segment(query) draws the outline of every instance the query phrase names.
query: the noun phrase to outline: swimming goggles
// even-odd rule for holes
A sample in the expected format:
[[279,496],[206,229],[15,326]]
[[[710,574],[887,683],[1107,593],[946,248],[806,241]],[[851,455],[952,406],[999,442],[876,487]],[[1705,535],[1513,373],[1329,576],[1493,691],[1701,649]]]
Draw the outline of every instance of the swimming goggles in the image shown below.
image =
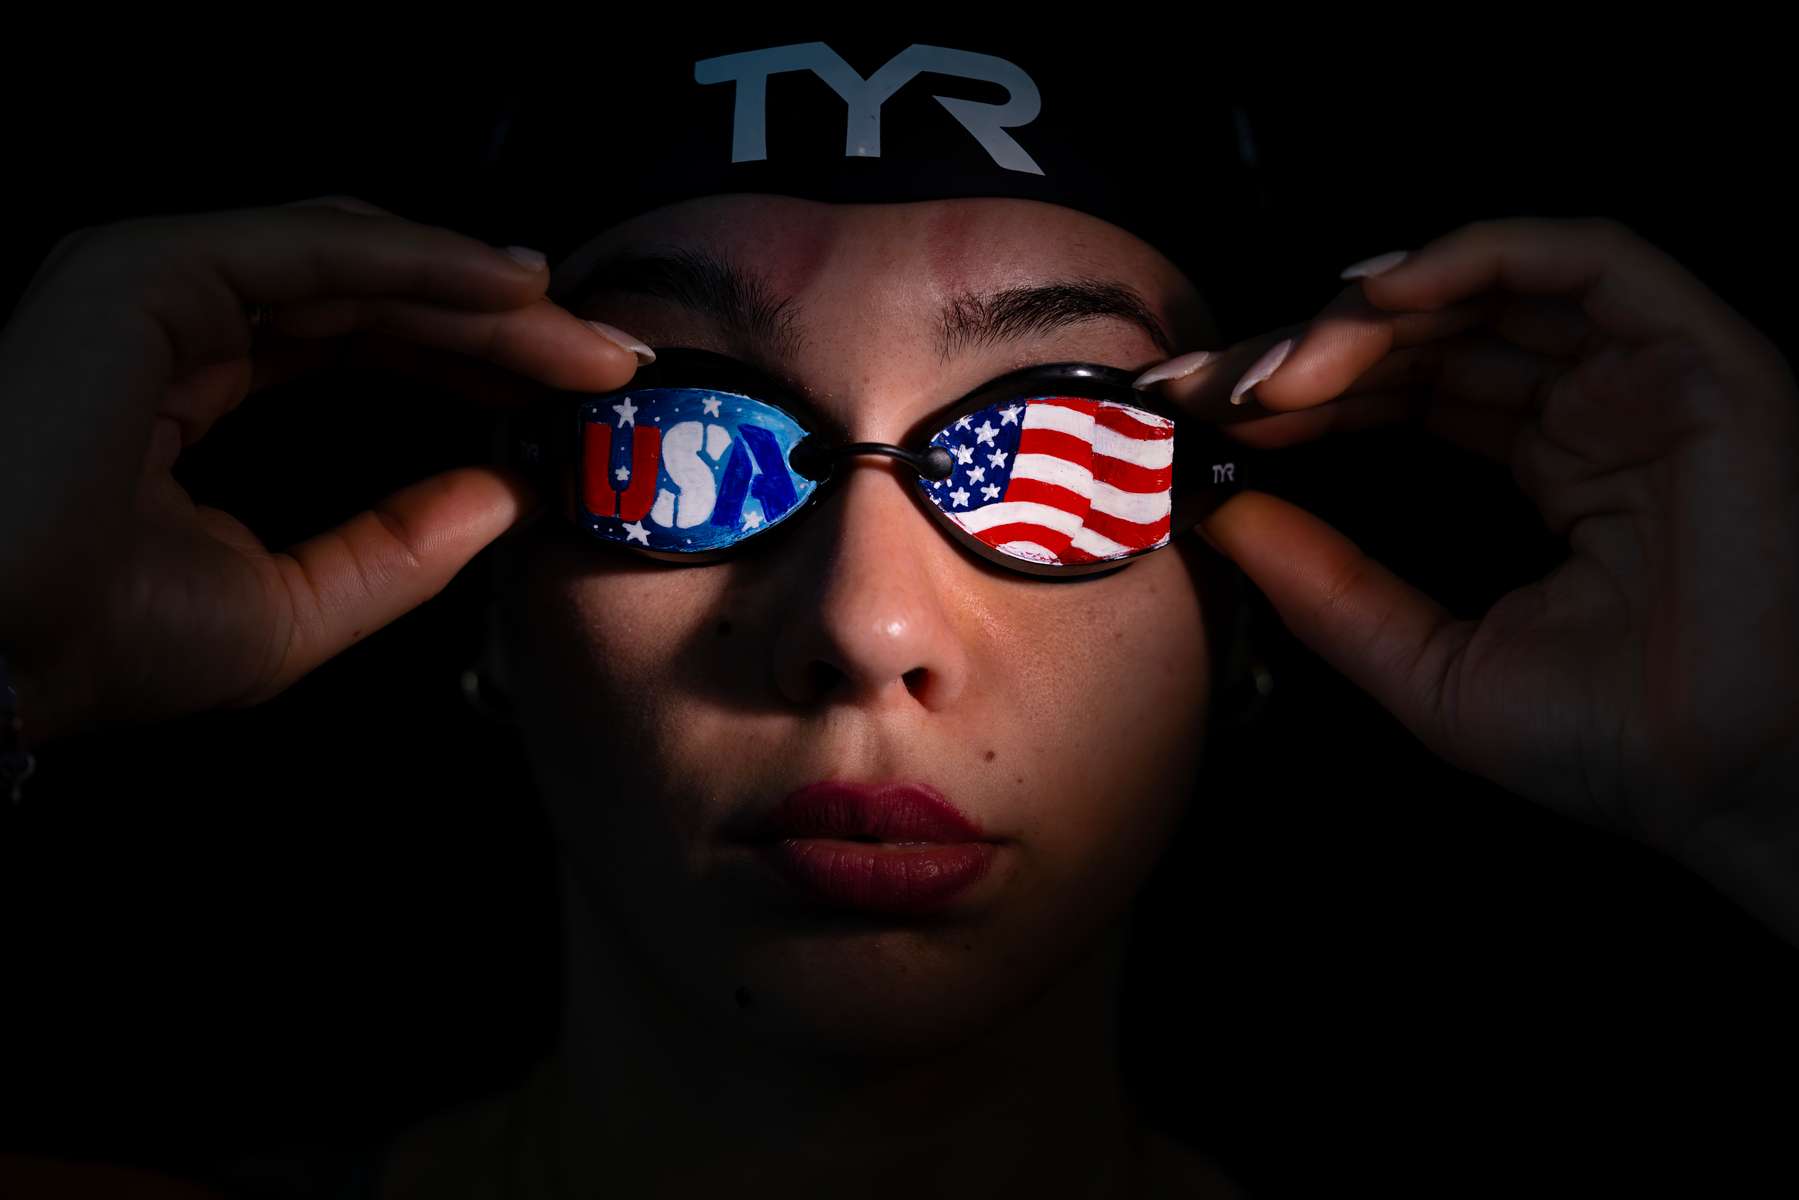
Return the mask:
[[531,404],[505,413],[500,460],[531,477],[568,523],[593,540],[667,562],[708,563],[771,544],[828,499],[856,455],[886,455],[915,472],[914,498],[942,531],[976,556],[1011,570],[1047,578],[1109,571],[1164,547],[1248,483],[1245,469],[1261,457],[1202,419],[1179,413],[1132,385],[1134,373],[1099,364],[1059,363],[1027,367],[993,379],[920,424],[903,445],[852,441],[807,399],[750,364],[711,351],[658,347],[656,361],[638,369],[627,387],[603,395],[546,389]]

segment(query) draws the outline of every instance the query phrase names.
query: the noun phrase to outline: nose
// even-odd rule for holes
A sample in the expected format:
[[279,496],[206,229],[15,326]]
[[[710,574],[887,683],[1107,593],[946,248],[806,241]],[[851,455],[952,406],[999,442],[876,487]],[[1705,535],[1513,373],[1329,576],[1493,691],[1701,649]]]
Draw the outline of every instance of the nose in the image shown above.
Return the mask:
[[863,455],[842,458],[835,469],[844,476],[783,551],[779,566],[790,583],[780,591],[784,606],[774,643],[776,681],[781,694],[795,705],[810,706],[833,702],[940,709],[953,705],[965,685],[969,669],[967,647],[950,616],[951,597],[945,592],[953,550],[908,492],[916,486],[916,471],[891,458]]

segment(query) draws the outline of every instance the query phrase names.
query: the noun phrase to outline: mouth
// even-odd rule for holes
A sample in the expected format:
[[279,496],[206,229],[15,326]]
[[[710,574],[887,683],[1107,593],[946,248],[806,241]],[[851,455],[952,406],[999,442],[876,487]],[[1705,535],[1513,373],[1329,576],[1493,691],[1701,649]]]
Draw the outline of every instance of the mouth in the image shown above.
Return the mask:
[[861,845],[847,840],[811,837],[788,839],[756,846],[754,853],[804,899],[824,908],[897,916],[922,914],[939,910],[989,875],[1001,847],[989,842]]
[[924,783],[898,782],[871,785],[829,780],[807,785],[786,796],[775,808],[753,816],[739,829],[739,840],[761,844],[797,838],[819,838],[864,845],[881,844],[900,846],[994,842],[972,817],[959,811],[939,790]]
[[747,820],[738,838],[749,845],[758,861],[806,904],[839,912],[852,911],[889,918],[922,915],[941,910],[990,875],[1004,847],[1004,839],[990,838],[974,819],[958,810],[941,792],[927,784],[900,782],[872,785],[825,780],[796,790],[774,808]]

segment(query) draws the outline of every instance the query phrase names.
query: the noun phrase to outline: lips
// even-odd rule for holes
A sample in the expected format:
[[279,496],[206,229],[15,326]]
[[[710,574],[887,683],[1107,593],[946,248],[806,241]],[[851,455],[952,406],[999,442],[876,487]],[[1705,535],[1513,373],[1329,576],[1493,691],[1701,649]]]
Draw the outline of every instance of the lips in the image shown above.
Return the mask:
[[750,825],[746,833],[758,859],[809,903],[886,915],[920,914],[940,909],[988,875],[1001,846],[933,787],[912,783],[865,785],[826,781],[799,789]]
[[747,831],[747,841],[771,841],[786,838],[827,838],[895,843],[927,843],[956,844],[990,840],[975,821],[955,808],[937,789],[920,783],[854,784],[837,781],[824,781],[803,787],[788,795],[777,807],[754,821]]

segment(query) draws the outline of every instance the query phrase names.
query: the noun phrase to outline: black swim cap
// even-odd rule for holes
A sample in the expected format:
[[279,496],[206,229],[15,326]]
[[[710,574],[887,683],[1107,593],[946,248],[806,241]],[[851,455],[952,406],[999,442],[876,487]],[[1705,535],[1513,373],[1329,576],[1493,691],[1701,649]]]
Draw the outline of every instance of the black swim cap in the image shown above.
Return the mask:
[[557,261],[613,224],[663,205],[713,193],[770,193],[836,203],[889,203],[964,197],[1018,197],[1063,205],[1111,222],[1156,247],[1207,292],[1229,277],[1258,237],[1261,216],[1253,136],[1241,105],[1195,81],[1199,69],[1148,33],[1135,42],[1074,29],[1062,21],[1053,35],[947,26],[941,22],[869,19],[850,33],[829,22],[784,21],[628,45],[620,42],[557,85],[519,91],[493,128],[479,201],[490,236],[537,247]]

